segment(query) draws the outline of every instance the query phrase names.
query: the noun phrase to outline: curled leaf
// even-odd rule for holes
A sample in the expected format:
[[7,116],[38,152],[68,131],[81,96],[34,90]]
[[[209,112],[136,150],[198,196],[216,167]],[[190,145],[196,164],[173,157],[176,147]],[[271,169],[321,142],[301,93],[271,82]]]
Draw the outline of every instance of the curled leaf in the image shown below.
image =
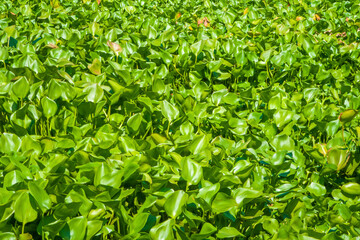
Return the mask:
[[321,19],[319,15],[317,14],[315,14],[313,18],[313,20],[318,21]]
[[360,195],[360,184],[359,184],[355,182],[349,182],[345,184],[344,184],[341,188],[342,191],[348,194],[355,195]]
[[45,46],[53,49],[57,48],[59,47],[55,44],[51,43],[50,43]]
[[122,49],[120,45],[114,42],[112,42],[109,40],[108,39],[107,44],[113,52],[117,55],[122,52],[123,49]]
[[354,119],[355,117],[358,113],[358,111],[353,109],[349,109],[347,110],[346,110],[339,115],[339,119],[341,122],[346,123],[352,121],[353,117]]
[[203,20],[205,22],[203,23],[205,27],[210,27],[210,22],[206,16]]

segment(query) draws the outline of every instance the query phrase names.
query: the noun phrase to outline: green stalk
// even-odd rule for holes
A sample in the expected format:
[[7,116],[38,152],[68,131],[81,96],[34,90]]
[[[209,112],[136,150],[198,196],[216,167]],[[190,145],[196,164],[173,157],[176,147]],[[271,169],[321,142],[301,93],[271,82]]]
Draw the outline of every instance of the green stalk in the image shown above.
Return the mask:
[[143,141],[146,137],[151,128],[152,127],[149,127],[144,135],[143,135],[142,139]]
[[109,104],[108,113],[108,122],[110,122],[111,108],[111,104]]
[[171,123],[171,122],[170,120],[167,127],[166,134],[167,138],[169,138],[169,130]]
[[25,222],[24,220],[22,223],[22,234],[24,234]]
[[116,221],[117,223],[117,227],[119,235],[120,233],[120,222],[118,217]]
[[46,122],[47,124],[46,123],[47,127],[47,130],[48,136],[51,136],[50,129],[50,122],[48,118]]
[[41,135],[42,136],[44,136],[43,121],[43,119],[42,117],[40,121],[40,125],[41,131],[40,129]]

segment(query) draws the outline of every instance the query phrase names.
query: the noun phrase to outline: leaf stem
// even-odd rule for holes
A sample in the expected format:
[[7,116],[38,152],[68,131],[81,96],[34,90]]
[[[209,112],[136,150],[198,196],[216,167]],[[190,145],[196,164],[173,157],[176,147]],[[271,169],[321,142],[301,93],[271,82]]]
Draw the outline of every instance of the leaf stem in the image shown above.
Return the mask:
[[51,136],[50,128],[50,124],[49,117],[46,121],[47,129],[48,136]]
[[38,135],[37,130],[37,122],[35,121],[34,127],[35,135]]
[[177,69],[174,63],[173,66],[176,72],[182,77],[184,76],[177,70]]
[[116,219],[118,232],[120,235],[120,223],[119,218]]
[[22,234],[24,234],[25,222],[24,220],[22,223]]
[[108,113],[108,121],[110,122],[111,108],[111,104],[109,104]]
[[147,130],[145,134],[143,135],[142,139],[143,141],[146,137],[151,128],[151,125]]
[[170,119],[167,127],[166,134],[167,138],[169,138],[169,130],[171,123]]

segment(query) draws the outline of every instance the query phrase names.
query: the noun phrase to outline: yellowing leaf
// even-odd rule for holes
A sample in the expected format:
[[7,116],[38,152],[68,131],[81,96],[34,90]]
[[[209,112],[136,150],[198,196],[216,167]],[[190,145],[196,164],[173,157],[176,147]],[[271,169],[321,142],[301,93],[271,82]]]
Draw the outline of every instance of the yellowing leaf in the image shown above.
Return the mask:
[[245,8],[243,15],[246,15],[249,11],[249,9],[247,8]]
[[203,23],[205,27],[210,27],[210,22],[206,16],[203,20],[205,22]]
[[53,49],[57,48],[59,47],[55,44],[51,43],[50,43],[45,46]]
[[88,69],[94,74],[96,75],[100,75],[101,73],[101,61],[97,58],[96,57],[93,61],[93,63],[88,65]]
[[123,49],[122,49],[120,45],[114,42],[108,41],[107,40],[107,44],[113,52],[117,55],[119,54],[117,53],[121,53]]
[[315,14],[313,18],[313,20],[318,21],[321,19],[319,15],[317,14]]
[[50,3],[50,4],[53,8],[57,8],[61,6],[60,5],[59,0],[52,0]]
[[297,16],[296,19],[296,21],[300,21],[304,19],[305,18],[301,16]]
[[20,234],[19,239],[20,240],[29,240],[33,239],[32,235],[29,233],[23,233],[25,234]]

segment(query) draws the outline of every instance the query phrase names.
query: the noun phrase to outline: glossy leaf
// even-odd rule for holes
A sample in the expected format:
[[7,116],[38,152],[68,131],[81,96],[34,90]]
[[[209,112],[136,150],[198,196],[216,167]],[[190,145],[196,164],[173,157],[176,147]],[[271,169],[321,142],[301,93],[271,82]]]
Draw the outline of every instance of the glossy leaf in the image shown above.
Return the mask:
[[190,184],[195,185],[199,183],[203,176],[203,171],[201,166],[196,162],[192,160],[187,158],[183,158],[181,166],[182,170],[181,174],[184,179],[190,183]]
[[45,97],[41,100],[41,104],[43,111],[44,116],[47,118],[53,117],[56,113],[58,109],[56,102],[47,97]]
[[20,194],[20,195],[16,200],[14,204],[14,208],[15,212],[14,216],[16,220],[23,223],[27,223],[35,221],[38,216],[37,212],[33,207],[30,200],[30,196],[28,192],[24,192]]
[[175,239],[174,238],[173,230],[172,229],[174,224],[174,220],[170,219],[167,220],[153,227],[150,231],[150,235],[152,239],[166,240],[170,239],[169,240]]
[[178,117],[179,113],[178,109],[172,104],[170,103],[166,100],[164,100],[161,105],[161,109],[163,116],[171,122],[172,122]]
[[186,193],[184,191],[180,190],[175,192],[169,197],[166,200],[164,207],[166,212],[170,217],[175,218],[179,216],[181,214],[182,210],[182,209],[186,203],[188,197]]
[[232,238],[237,237],[242,235],[236,228],[232,227],[223,227],[223,228],[219,230],[217,234],[216,233],[217,238],[221,239],[226,238]]

